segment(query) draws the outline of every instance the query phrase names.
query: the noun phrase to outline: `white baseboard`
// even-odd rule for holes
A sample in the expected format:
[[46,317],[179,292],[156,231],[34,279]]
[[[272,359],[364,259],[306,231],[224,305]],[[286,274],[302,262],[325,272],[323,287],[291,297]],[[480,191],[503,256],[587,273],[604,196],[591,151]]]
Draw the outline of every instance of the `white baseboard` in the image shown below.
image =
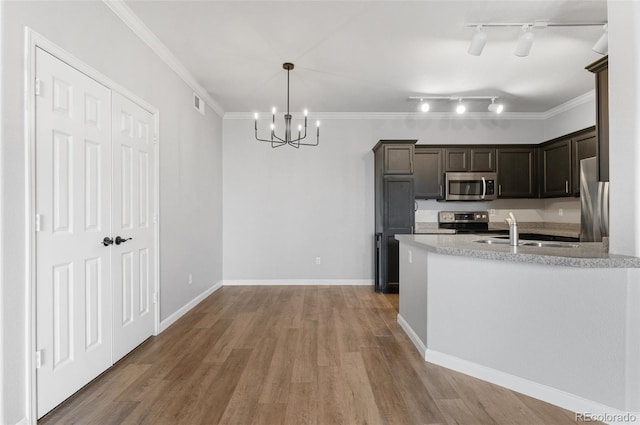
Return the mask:
[[405,319],[399,314],[397,316],[397,321],[399,325],[404,331],[413,343],[420,353],[423,359],[425,359],[425,354],[427,350],[425,345],[418,336]]
[[[589,414],[592,419],[588,421],[584,415],[582,421],[587,422],[598,420],[611,424],[640,424],[640,413],[634,412],[624,412],[552,387],[538,383],[513,375],[433,350],[426,349],[425,361],[457,371],[535,398],[580,414]],[[400,324],[400,315],[398,320]],[[410,338],[412,336],[407,332]]]
[[222,281],[219,281],[186,304],[181,308],[175,312],[165,319],[160,322],[160,334],[184,315],[207,297],[217,290],[223,286]]
[[272,280],[224,280],[222,285],[227,286],[289,286],[332,285],[359,286],[371,286],[374,284],[373,280],[367,279],[274,279]]

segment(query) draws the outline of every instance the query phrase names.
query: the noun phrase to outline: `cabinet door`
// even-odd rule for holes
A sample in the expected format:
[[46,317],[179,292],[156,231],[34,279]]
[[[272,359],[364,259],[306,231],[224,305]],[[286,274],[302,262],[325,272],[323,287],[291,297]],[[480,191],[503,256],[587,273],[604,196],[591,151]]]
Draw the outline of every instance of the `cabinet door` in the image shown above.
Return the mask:
[[571,152],[571,139],[564,139],[545,145],[541,148],[542,160],[542,197],[558,197],[569,196],[571,193],[571,165],[572,161]]
[[421,199],[444,199],[444,188],[443,149],[437,148],[426,148],[416,147],[415,152],[414,184],[415,192],[415,197]]
[[595,131],[572,138],[573,150],[572,173],[572,192],[574,196],[580,196],[579,171],[580,173],[580,160],[597,156],[597,140]]
[[404,175],[413,173],[413,166],[414,146],[411,144],[403,145],[388,145],[384,146],[384,175],[392,175],[397,174]]
[[497,148],[497,155],[498,196],[501,198],[532,198],[537,197],[535,179],[535,152],[534,148],[522,147],[524,148]]
[[470,148],[470,167],[469,171],[476,172],[495,172],[495,149],[491,148]]
[[414,202],[413,179],[410,175],[401,177],[385,177],[383,182],[384,190],[384,206],[383,217],[385,228],[383,234],[382,277],[379,288],[381,292],[397,292],[398,288],[399,264],[398,260],[399,250],[399,243],[393,236],[397,234],[411,234],[414,226]]
[[470,150],[467,148],[445,148],[445,171],[452,172],[469,171],[470,164],[469,163]]

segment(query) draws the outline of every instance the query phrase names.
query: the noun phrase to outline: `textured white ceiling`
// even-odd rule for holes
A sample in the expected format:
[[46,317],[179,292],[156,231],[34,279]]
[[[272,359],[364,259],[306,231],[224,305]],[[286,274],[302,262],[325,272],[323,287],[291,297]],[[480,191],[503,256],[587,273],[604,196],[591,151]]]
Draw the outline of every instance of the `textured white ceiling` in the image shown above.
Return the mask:
[[[516,28],[489,28],[487,44],[482,55],[477,58],[466,53],[474,29],[465,27],[469,22],[528,22],[539,19],[555,21],[606,21],[606,1],[483,1],[219,1],[181,1],[126,1],[129,7],[174,54],[227,112],[267,111],[275,104],[280,111],[286,108],[286,72],[282,68],[282,62],[292,61],[296,67],[291,73],[291,112],[305,108],[321,112],[415,112],[417,103],[406,100],[408,96],[431,95],[498,95],[510,112],[544,112],[593,89],[593,75],[583,68],[602,56],[590,50],[603,31],[598,27],[549,28],[536,30],[533,48],[528,58],[515,57],[513,52],[520,30]],[[453,105],[442,100],[431,109],[448,112]],[[470,110],[486,111],[486,102],[470,103]]]

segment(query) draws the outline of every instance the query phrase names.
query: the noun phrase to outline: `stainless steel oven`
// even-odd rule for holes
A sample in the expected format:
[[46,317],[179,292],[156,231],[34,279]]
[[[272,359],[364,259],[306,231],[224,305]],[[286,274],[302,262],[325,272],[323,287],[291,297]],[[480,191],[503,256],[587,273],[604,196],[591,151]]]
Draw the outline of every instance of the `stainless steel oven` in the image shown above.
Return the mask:
[[497,187],[497,174],[493,172],[446,172],[445,177],[446,188],[445,195],[445,200],[452,201],[485,201],[497,199],[496,185]]

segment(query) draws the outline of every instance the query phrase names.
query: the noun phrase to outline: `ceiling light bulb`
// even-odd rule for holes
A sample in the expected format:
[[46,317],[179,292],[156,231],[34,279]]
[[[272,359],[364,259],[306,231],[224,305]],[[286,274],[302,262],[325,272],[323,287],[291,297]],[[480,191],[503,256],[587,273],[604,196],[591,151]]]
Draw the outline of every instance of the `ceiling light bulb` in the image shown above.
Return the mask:
[[298,132],[300,132],[302,128],[302,125],[298,125]]
[[254,115],[255,120],[258,120],[259,116],[260,115],[256,112]]
[[308,114],[308,110],[306,109],[304,109],[304,116],[306,117]]
[[604,54],[603,55],[608,53],[608,26],[606,23],[603,27],[603,33],[601,36],[592,48],[593,51],[600,54]]
[[456,113],[460,114],[464,114],[466,110],[466,109],[465,105],[461,103],[461,100],[460,100],[458,105],[456,108]]
[[320,125],[320,121],[316,121],[316,126],[319,127]]
[[482,30],[482,25],[478,25],[475,33],[472,38],[471,42],[468,49],[468,54],[475,56],[480,56],[483,50],[486,43],[487,38],[487,34]]
[[276,124],[272,123],[270,125],[271,130],[274,130],[275,129],[275,125]]
[[275,115],[276,113],[276,107],[274,107],[276,106],[272,107],[272,114]]
[[530,30],[528,25],[524,25],[522,29],[523,31],[519,38],[514,54],[519,57],[524,57],[528,56],[532,47],[533,42],[534,38],[534,34]]
[[429,103],[423,102],[421,102],[420,106],[420,110],[423,112],[428,112],[430,108],[430,107]]

